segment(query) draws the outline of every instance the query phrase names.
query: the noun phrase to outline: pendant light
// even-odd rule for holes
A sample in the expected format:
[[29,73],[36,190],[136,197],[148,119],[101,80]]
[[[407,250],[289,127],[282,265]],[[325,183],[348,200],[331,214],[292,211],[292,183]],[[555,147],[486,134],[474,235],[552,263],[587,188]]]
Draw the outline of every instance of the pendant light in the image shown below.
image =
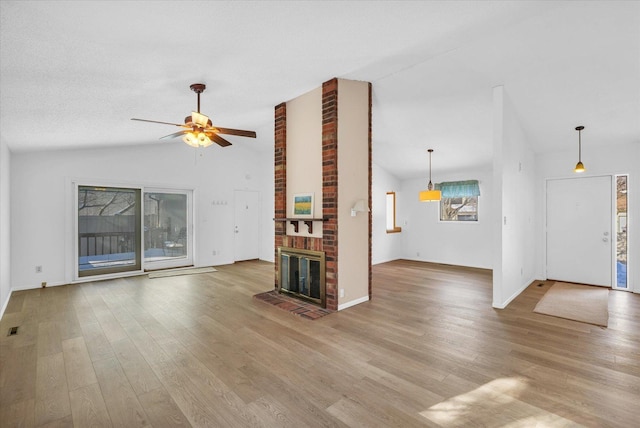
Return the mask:
[[431,158],[433,149],[428,149],[429,157],[429,181],[428,185],[427,190],[421,191],[419,194],[419,200],[423,202],[428,201],[441,201],[441,190],[433,190],[433,185],[431,179]]
[[584,128],[584,126],[577,126],[575,129],[578,131],[579,135],[579,158],[578,162],[575,167],[574,172],[579,173],[581,173],[585,171],[585,167],[581,161],[581,132]]

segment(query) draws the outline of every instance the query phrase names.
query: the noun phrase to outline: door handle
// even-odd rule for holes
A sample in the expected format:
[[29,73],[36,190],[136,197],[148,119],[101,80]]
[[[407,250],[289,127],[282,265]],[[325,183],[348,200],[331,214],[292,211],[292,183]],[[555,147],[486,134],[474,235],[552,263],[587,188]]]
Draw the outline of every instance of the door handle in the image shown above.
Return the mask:
[[602,239],[603,242],[608,242],[608,238],[605,237],[603,238]]

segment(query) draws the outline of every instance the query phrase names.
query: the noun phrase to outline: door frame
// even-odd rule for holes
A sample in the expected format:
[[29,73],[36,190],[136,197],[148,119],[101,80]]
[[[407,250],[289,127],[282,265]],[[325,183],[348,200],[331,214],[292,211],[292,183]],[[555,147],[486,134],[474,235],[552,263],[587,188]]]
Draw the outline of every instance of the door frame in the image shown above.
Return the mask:
[[618,289],[614,287],[616,272],[615,264],[616,258],[616,250],[615,245],[616,241],[613,237],[613,232],[615,229],[615,217],[616,213],[615,196],[615,176],[618,174],[613,173],[609,174],[603,174],[585,175],[578,177],[574,176],[548,177],[544,179],[544,184],[542,201],[543,211],[543,243],[542,247],[543,269],[544,278],[548,279],[547,247],[548,243],[547,214],[548,216],[547,197],[548,181],[559,180],[588,178],[609,177],[611,180],[611,188],[612,202],[610,207],[611,215],[611,222],[610,226],[612,242],[610,254],[611,272],[611,276],[610,280],[611,286],[604,288]]
[[[192,264],[194,264],[197,257],[196,250],[197,246],[195,229],[196,221],[196,205],[197,201],[196,190],[190,186],[175,186],[159,184],[155,185],[147,183],[101,179],[92,179],[73,177],[66,177],[66,190],[65,194],[66,210],[65,228],[66,232],[64,247],[66,248],[65,255],[65,283],[78,283],[140,275],[145,273],[145,264],[144,255],[141,253],[141,268],[136,270],[83,277],[78,275],[79,265],[77,256],[79,251],[77,237],[78,223],[77,212],[78,186],[117,187],[135,189],[141,191],[141,214],[139,242],[144,243],[144,194],[147,189],[163,189],[168,192],[175,191],[190,191],[191,205],[191,211],[188,216],[191,228],[191,234]],[[144,252],[143,244],[140,251]]]
[[238,259],[237,248],[237,235],[236,231],[237,223],[236,213],[238,201],[237,194],[238,196],[238,192],[251,193],[257,195],[257,215],[256,213],[258,219],[257,224],[257,234],[256,239],[257,259],[261,258],[260,257],[260,252],[261,234],[262,226],[260,220],[260,214],[262,206],[262,195],[259,190],[245,189],[234,189],[234,219],[233,217],[234,225],[234,230],[233,237],[234,235],[233,248],[233,256],[234,262],[238,261],[249,260],[251,259]]
[[622,288],[617,286],[617,205],[617,176],[626,176],[627,184],[627,229],[628,231],[629,217],[629,191],[630,173],[617,173],[612,175],[613,187],[612,191],[613,201],[613,209],[612,218],[613,222],[612,237],[615,237],[613,251],[613,269],[612,290],[617,290],[621,291],[634,292],[631,282],[631,277],[629,273],[630,262],[631,258],[629,257],[630,249],[630,235],[627,230],[627,275],[626,279],[627,283],[627,288]]

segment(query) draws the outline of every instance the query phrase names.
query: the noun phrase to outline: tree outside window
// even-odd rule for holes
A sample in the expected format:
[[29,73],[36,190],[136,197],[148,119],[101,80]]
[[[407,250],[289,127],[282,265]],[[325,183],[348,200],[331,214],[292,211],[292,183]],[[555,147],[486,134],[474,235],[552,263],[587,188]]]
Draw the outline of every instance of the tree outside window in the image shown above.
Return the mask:
[[478,221],[478,196],[472,196],[469,197],[442,198],[440,202],[440,221]]
[[434,186],[438,190],[440,190],[442,195],[440,203],[440,221],[455,222],[478,222],[478,202],[480,194],[479,184],[478,180],[468,180],[466,181],[448,182],[438,183]]

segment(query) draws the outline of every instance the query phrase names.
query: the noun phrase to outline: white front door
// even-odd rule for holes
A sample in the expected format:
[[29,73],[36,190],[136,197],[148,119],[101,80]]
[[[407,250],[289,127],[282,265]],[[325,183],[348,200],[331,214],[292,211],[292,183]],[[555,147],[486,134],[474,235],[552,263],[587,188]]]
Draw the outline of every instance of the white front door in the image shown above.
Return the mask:
[[562,281],[610,287],[612,279],[612,182],[610,176],[547,180],[547,278]]
[[254,191],[249,191],[235,190],[235,197],[234,257],[235,261],[249,260],[259,258],[259,229],[259,193]]

